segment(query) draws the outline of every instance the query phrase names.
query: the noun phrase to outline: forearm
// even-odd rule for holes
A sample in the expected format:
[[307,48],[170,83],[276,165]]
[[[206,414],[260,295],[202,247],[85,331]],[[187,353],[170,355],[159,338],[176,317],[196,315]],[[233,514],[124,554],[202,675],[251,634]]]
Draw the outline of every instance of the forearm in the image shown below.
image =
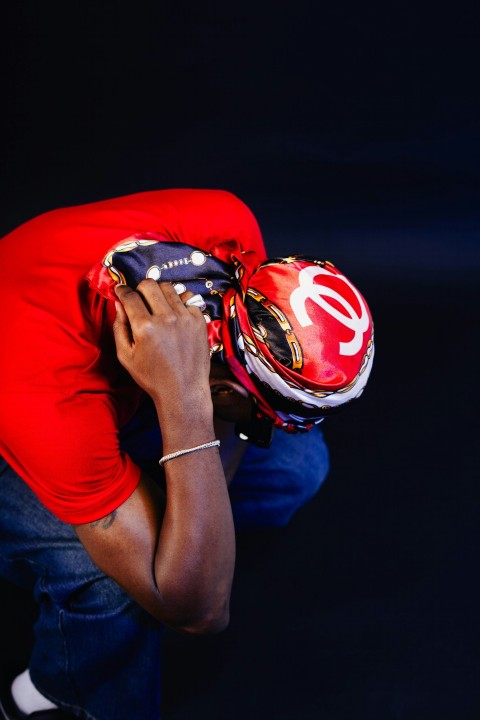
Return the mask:
[[[176,629],[191,632],[212,632],[222,629],[228,621],[228,606],[233,573],[235,549],[232,515],[225,479],[217,448],[209,448],[168,461],[165,466],[167,490],[165,503],[153,481],[143,476],[133,495],[117,509],[115,520],[104,525],[107,532],[99,532],[99,527],[81,526],[76,530],[93,559],[155,617]],[[214,440],[213,411],[209,382],[210,361],[205,320],[199,308],[186,306],[169,282],[159,285],[150,278],[139,283],[136,292],[125,286],[117,286],[117,317],[113,328],[119,360],[141,388],[151,396],[156,406],[162,435],[164,455]]]
[[[166,505],[154,560],[155,581],[166,616],[165,621],[184,631],[213,631],[222,629],[228,623],[228,608],[235,561],[235,539],[231,509],[225,477],[218,449],[214,447],[181,456],[166,462],[165,467],[167,494]],[[197,402],[191,397],[187,408],[177,407],[174,413],[170,410],[166,418],[162,413],[161,403],[156,403],[162,432],[164,454],[209,442],[214,439],[213,414],[210,398],[205,397]]]

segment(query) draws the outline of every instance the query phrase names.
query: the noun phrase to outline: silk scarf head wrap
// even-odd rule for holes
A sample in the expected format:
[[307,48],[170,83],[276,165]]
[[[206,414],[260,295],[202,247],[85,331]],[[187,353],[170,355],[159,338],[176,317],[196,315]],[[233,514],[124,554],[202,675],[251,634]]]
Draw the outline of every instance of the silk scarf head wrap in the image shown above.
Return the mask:
[[331,263],[299,255],[267,260],[260,265],[254,251],[244,252],[235,240],[221,243],[207,252],[186,244],[167,241],[152,232],[128,238],[112,249],[86,276],[92,288],[108,299],[115,299],[114,288],[119,282],[135,289],[143,278],[172,282],[179,294],[187,290],[203,296],[207,306],[203,314],[207,323],[208,339],[212,360],[226,363],[235,376],[255,399],[258,415],[270,418],[273,424],[289,432],[307,431],[337,409],[361,395],[370,374],[374,354],[373,323],[366,301],[349,280]]

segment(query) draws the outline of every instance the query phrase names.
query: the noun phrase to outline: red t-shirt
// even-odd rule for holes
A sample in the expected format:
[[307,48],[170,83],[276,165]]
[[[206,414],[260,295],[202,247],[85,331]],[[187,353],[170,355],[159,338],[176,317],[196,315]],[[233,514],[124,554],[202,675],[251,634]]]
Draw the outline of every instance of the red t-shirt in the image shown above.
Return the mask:
[[232,194],[222,191],[198,190],[166,190],[148,192],[46,213],[22,225],[0,241],[0,266],[2,270],[2,348],[0,352],[0,453],[52,512],[61,519],[74,524],[90,522],[106,515],[127,499],[139,483],[140,470],[119,447],[118,430],[133,416],[142,393],[117,362],[111,327],[115,313],[114,303],[103,298],[88,285],[85,276],[95,263],[100,262],[110,248],[136,233],[155,232],[171,240],[196,246],[206,251],[223,240],[236,239],[244,250],[255,250],[262,261],[266,257],[257,221],[247,207]]

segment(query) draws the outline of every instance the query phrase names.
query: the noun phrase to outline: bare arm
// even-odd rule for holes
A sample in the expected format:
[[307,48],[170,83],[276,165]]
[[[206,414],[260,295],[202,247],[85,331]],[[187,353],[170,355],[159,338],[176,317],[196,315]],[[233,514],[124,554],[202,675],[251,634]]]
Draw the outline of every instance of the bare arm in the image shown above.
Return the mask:
[[[99,522],[76,526],[77,534],[94,561],[157,619],[177,629],[188,632],[220,631],[228,622],[228,609],[235,557],[234,530],[227,488],[218,449],[211,448],[176,458],[165,464],[167,492],[165,499],[152,481],[144,477],[131,497],[110,516]],[[155,402],[162,434],[164,454],[214,440],[213,413],[208,378],[210,364],[204,319],[198,308],[186,308],[171,286],[144,280],[135,292],[125,287],[118,288],[118,296],[121,301],[114,330],[119,359],[139,385],[149,393]]]

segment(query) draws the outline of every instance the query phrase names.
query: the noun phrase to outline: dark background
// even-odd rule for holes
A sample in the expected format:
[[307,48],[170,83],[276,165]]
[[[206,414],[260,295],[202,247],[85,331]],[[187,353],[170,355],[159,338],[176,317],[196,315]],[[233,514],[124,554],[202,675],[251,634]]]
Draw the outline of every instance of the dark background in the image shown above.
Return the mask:
[[[358,4],[307,2],[131,2],[41,2],[17,0],[2,11],[1,198],[1,233],[47,209],[145,190],[172,187],[226,188],[240,196],[257,215],[270,254],[304,252],[331,259],[363,290],[376,322],[377,355],[369,388],[358,405],[324,424],[332,455],[331,476],[316,498],[284,530],[251,532],[239,538],[239,555],[230,629],[220,637],[197,640],[168,635],[165,650],[165,720],[271,718],[278,720],[465,720],[479,717],[478,527],[477,412],[477,278],[480,261],[477,200],[480,176],[479,24],[477,10],[458,4],[434,12],[392,1],[378,9]],[[28,597],[2,584],[2,660],[27,661],[33,611]]]

